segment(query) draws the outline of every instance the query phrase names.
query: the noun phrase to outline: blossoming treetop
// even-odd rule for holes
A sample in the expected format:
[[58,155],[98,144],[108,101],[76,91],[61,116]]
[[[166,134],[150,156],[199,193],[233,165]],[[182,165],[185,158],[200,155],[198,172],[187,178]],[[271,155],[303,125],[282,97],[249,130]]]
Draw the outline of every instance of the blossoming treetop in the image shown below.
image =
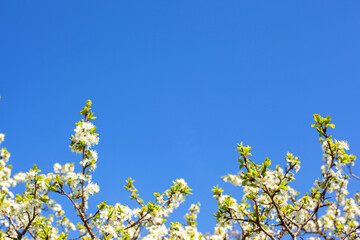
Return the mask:
[[[349,197],[347,186],[350,176],[344,172],[343,168],[354,164],[355,156],[348,154],[349,147],[347,142],[334,139],[328,132],[328,128],[334,128],[330,117],[322,118],[319,114],[314,115],[315,124],[311,125],[317,130],[323,151],[322,179],[316,180],[310,191],[302,195],[292,188],[291,184],[300,168],[300,159],[289,153],[285,157],[285,167],[277,166],[271,169],[271,160],[266,158],[264,162],[256,163],[251,157],[251,147],[239,144],[237,150],[239,154],[240,173],[224,175],[223,180],[241,187],[244,193],[242,199],[236,200],[218,187],[213,188],[214,197],[218,202],[216,217],[217,223],[213,234],[203,234],[198,231],[196,221],[200,204],[192,204],[183,222],[167,222],[167,218],[185,199],[191,190],[183,179],[176,179],[171,187],[163,193],[154,193],[155,199],[146,203],[140,197],[132,179],[128,179],[125,187],[130,193],[130,198],[137,202],[138,206],[132,209],[119,203],[111,206],[105,202],[99,203],[95,212],[90,212],[88,206],[89,197],[99,192],[100,187],[92,181],[92,172],[97,168],[98,154],[93,148],[100,141],[92,120],[96,118],[91,110],[92,103],[89,99],[80,113],[84,118],[76,124],[75,133],[71,137],[70,147],[72,151],[81,155],[80,170],[75,172],[75,164],[69,163],[62,165],[55,163],[53,172],[44,174],[35,166],[27,172],[11,175],[11,166],[7,164],[11,154],[3,147],[0,152],[0,239],[66,239],[74,237],[78,239],[115,239],[134,240],[139,238],[148,239],[184,239],[188,240],[205,239],[218,240],[233,237],[239,239],[309,239],[359,239],[360,194],[356,193],[353,197]],[[77,219],[69,219],[62,208],[61,202],[70,202],[78,217]],[[20,194],[14,194],[10,189],[20,183],[25,183],[24,191]],[[4,141],[5,134],[0,134],[0,143]]]

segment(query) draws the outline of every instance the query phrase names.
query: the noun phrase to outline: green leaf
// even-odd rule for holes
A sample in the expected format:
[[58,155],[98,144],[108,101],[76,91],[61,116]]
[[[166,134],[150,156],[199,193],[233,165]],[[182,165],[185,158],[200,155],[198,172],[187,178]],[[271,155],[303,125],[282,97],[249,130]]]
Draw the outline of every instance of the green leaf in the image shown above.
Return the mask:
[[321,119],[321,116],[319,114],[315,114],[313,115],[314,117],[314,121],[318,123],[320,123]]
[[2,194],[4,195],[0,198],[0,204],[2,204],[5,198],[6,194]]
[[270,159],[266,157],[265,162],[265,166],[267,167],[271,165],[271,160]]
[[102,210],[106,208],[106,201],[105,201],[101,203],[97,206],[99,210]]
[[329,116],[327,116],[324,121],[325,124],[329,124],[331,121],[331,117]]

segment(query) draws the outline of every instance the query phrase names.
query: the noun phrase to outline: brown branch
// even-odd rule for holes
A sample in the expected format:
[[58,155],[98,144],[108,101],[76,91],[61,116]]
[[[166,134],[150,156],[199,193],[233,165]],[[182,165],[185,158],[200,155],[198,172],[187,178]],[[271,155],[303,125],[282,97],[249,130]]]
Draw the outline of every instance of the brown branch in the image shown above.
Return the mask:
[[33,209],[33,215],[30,220],[30,215],[31,214],[27,213],[28,215],[29,221],[27,225],[20,235],[18,232],[18,236],[17,238],[18,240],[22,239],[22,238],[26,233],[30,227],[32,223],[35,219],[37,216],[35,206]]
[[350,235],[360,228],[360,223],[359,225],[354,227],[342,238],[340,239],[343,240],[344,240]]
[[[330,151],[332,160],[328,170],[327,171],[325,175],[326,176],[324,189],[323,190],[315,207],[313,211],[310,215],[300,226],[297,230],[295,234],[296,235],[298,235],[302,229],[313,217],[318,211],[322,205],[323,201],[324,201],[328,186],[329,186],[329,182],[331,178],[330,174],[329,174],[333,167],[335,162],[335,157],[336,153],[334,153],[332,149],[329,141],[327,141],[328,147]],[[326,128],[324,128],[323,131],[322,135],[327,139],[329,137],[326,133]]]
[[354,174],[353,174],[350,164],[348,166],[349,171],[351,176],[358,180],[360,180],[360,177],[359,177]]
[[[283,224],[283,225],[291,236],[294,237],[295,237],[294,233],[292,232],[290,228],[287,224],[285,220],[284,220],[278,207],[274,200],[274,196],[276,192],[273,194],[271,194],[269,190],[265,185],[265,188],[263,188],[263,191],[269,196],[274,207],[276,211],[278,216]],[[244,165],[248,171],[249,172],[250,170],[247,164],[247,160],[253,162],[253,161],[247,158],[245,157],[247,156],[243,156],[244,160]],[[265,229],[264,229],[260,226],[262,230],[264,230],[264,233],[268,235],[265,231]],[[255,170],[260,174],[257,169]],[[273,238],[271,239],[276,239],[272,236]]]
[[330,238],[332,237],[326,235],[326,233],[319,231],[308,231],[304,229],[301,230],[308,234],[317,234],[322,237],[326,239],[327,240],[334,240],[334,238]]
[[[33,210],[33,214],[31,218],[30,215],[27,211],[26,213],[28,217],[28,222],[26,226],[22,232],[21,232],[15,228],[15,226],[12,220],[8,217],[9,220],[12,225],[17,233],[17,238],[15,239],[21,240],[25,234],[26,234],[30,227],[32,223],[35,219],[37,216],[36,212],[36,208],[34,206]],[[34,191],[33,195],[35,199],[36,198],[37,192],[37,183],[38,182],[34,181]]]
[[93,218],[98,214],[100,213],[100,209],[98,209],[96,213],[92,216],[88,217],[86,220],[87,222]]
[[91,235],[92,239],[95,239],[95,235],[90,227],[86,218],[86,216],[84,216],[82,212],[70,196],[61,188],[61,192],[57,191],[62,195],[65,195],[71,202],[75,208],[78,212],[78,214],[80,217],[89,234]]
[[135,226],[143,221],[145,217],[150,213],[148,212],[145,213],[145,214],[136,221],[131,224],[128,225],[123,229],[126,230],[130,228]]
[[34,239],[36,240],[37,238],[32,231],[28,230],[30,231],[28,231],[29,233],[33,238]]
[[256,222],[258,226],[261,230],[263,232],[269,237],[273,240],[277,240],[276,239],[273,235],[269,233],[262,227],[259,216],[259,207],[257,202],[254,198],[253,202],[254,201],[256,208],[256,212],[255,210],[256,216]]
[[[10,223],[18,235],[20,234],[19,230],[17,230],[14,223],[10,217],[7,217]],[[16,239],[15,237],[14,239]]]
[[294,238],[296,236],[292,231],[286,222],[286,221],[283,217],[279,208],[276,203],[274,199],[275,193],[273,194],[271,194],[269,190],[265,185],[265,190],[264,192],[269,196],[272,203],[276,211],[279,218],[280,218],[281,222],[290,235]]

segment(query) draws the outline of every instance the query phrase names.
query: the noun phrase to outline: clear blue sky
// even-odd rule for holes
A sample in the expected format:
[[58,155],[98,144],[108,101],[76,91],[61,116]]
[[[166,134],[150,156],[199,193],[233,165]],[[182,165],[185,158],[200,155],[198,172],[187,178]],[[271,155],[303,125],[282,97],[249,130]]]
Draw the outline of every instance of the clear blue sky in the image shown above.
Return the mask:
[[[141,195],[146,200],[153,199],[152,192],[165,190],[175,178],[184,178],[193,190],[193,194],[175,214],[178,221],[190,204],[200,201],[202,205],[199,221],[199,230],[212,232],[216,219],[210,215],[216,211],[216,201],[211,199],[213,186],[219,184],[235,196],[241,196],[240,190],[222,182],[220,176],[238,171],[236,144],[242,141],[254,147],[254,159],[261,162],[267,156],[275,163],[283,163],[283,157],[289,151],[300,157],[302,167],[297,177],[297,187],[303,192],[310,188],[314,179],[320,174],[321,152],[316,132],[310,128],[313,114],[331,115],[337,127],[333,132],[335,137],[349,141],[351,152],[360,156],[359,120],[360,58],[360,1],[179,1],[0,1],[0,113],[0,131],[7,134],[5,145],[12,154],[11,161],[15,172],[26,171],[35,163],[46,172],[56,163],[79,162],[81,156],[73,154],[68,146],[75,122],[80,119],[78,113],[88,98],[93,100],[93,109],[98,118],[94,121],[100,135],[98,168],[93,179],[100,185],[102,191],[94,198],[93,205],[107,199],[109,203],[119,202],[129,204],[128,194],[122,187],[129,176],[135,179]],[[354,183],[351,191],[359,190]]]

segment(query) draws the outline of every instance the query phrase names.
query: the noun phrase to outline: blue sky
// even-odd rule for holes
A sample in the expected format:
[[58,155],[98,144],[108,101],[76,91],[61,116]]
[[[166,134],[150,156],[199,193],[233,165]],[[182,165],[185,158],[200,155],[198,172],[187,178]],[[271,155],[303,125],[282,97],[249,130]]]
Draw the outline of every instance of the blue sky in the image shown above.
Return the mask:
[[[254,147],[254,160],[261,162],[267,156],[276,164],[284,164],[283,158],[288,151],[300,157],[302,164],[295,186],[304,192],[320,174],[321,152],[316,132],[310,128],[314,114],[331,115],[337,128],[333,131],[335,138],[349,140],[351,153],[360,155],[359,125],[360,53],[360,2],[317,1],[209,1],[4,1],[0,2],[0,109],[0,132],[7,133],[5,145],[12,154],[11,161],[15,172],[26,171],[35,163],[45,172],[51,170],[54,163],[79,162],[81,156],[72,154],[68,145],[75,124],[80,118],[79,111],[88,99],[93,99],[93,110],[98,117],[94,122],[100,135],[98,168],[93,179],[100,185],[102,191],[92,200],[94,205],[105,200],[130,204],[128,194],[122,187],[129,176],[135,179],[141,195],[146,200],[153,200],[152,193],[164,191],[175,178],[185,178],[194,192],[174,215],[177,220],[182,222],[182,216],[191,203],[202,202],[199,224],[200,231],[214,231],[216,202],[212,198],[211,188],[218,184],[234,196],[241,196],[240,190],[222,182],[220,176],[238,172],[236,144],[242,142]],[[356,182],[350,186],[352,192],[359,190]]]

